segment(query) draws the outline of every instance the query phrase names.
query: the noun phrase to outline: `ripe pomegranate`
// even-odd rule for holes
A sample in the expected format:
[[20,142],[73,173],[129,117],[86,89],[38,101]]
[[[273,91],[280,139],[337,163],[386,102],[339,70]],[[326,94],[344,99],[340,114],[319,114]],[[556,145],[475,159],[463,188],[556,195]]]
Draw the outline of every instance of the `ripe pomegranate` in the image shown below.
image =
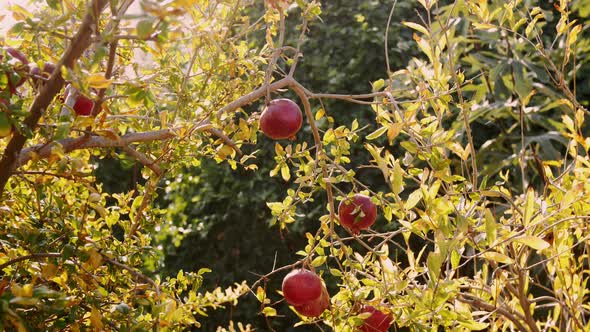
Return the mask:
[[82,116],[90,116],[94,105],[93,101],[87,97],[83,95],[79,95],[73,107],[74,110],[77,115]]
[[313,301],[303,305],[295,306],[296,311],[305,316],[310,317],[318,317],[328,308],[329,304],[329,295],[324,285],[322,283],[322,292],[319,298]]
[[302,126],[302,113],[298,105],[294,102],[288,99],[275,99],[277,100],[272,100],[262,113],[260,120],[260,127],[263,133],[268,137],[275,140],[284,139],[294,139],[296,134]]
[[372,313],[369,317],[365,319],[363,325],[359,328],[363,332],[384,332],[388,331],[394,319],[389,315],[382,312],[378,310],[372,306],[366,305],[361,309],[361,313]]
[[319,276],[309,270],[303,269],[298,269],[290,272],[283,280],[282,287],[283,295],[288,303],[294,306],[299,306],[304,305],[319,299],[322,294],[323,288],[324,287]]
[[368,196],[357,194],[350,199],[345,199],[339,204],[338,213],[341,225],[349,229],[354,234],[358,234],[362,230],[369,228],[375,221],[377,214],[376,205],[372,202]]

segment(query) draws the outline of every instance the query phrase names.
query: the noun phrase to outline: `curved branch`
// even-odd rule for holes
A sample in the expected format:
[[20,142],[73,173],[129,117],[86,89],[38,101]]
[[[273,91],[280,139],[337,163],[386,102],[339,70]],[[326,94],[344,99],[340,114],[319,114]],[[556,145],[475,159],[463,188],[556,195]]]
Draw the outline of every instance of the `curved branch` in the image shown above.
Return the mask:
[[239,108],[249,104],[264,96],[267,90],[274,91],[288,86],[295,81],[290,77],[286,77],[267,86],[265,84],[261,87],[244,96],[243,96],[221,108],[217,113],[217,117],[221,117],[225,113],[231,112]]
[[91,148],[122,147],[126,146],[132,143],[143,142],[149,142],[157,140],[166,140],[177,136],[174,129],[166,129],[162,130],[127,134],[116,139],[100,136],[92,136],[88,138],[84,137],[72,138],[68,138],[47,144],[41,144],[30,147],[22,151],[17,160],[17,167],[25,164],[33,158],[38,158],[43,159],[50,156],[53,149],[57,143],[62,146],[63,150],[67,153],[75,150]]

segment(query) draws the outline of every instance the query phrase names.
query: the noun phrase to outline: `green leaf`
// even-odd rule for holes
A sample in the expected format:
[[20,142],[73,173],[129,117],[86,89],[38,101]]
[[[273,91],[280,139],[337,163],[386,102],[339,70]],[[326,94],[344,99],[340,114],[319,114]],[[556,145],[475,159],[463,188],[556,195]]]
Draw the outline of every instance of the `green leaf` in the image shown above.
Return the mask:
[[153,33],[152,22],[151,20],[142,20],[137,23],[137,24],[136,28],[138,37],[141,39],[147,39]]

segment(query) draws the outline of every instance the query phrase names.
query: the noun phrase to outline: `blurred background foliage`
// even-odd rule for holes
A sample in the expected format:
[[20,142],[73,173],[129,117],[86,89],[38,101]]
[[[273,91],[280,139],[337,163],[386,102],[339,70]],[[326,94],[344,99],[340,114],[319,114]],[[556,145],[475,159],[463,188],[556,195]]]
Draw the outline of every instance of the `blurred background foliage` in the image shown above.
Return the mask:
[[[164,254],[154,265],[161,276],[175,276],[179,270],[194,271],[207,267],[213,271],[205,275],[203,288],[224,287],[243,280],[253,282],[272,268],[291,263],[295,258],[295,251],[306,244],[304,233],[316,231],[325,203],[324,194],[315,198],[317,203],[298,208],[298,220],[285,231],[271,225],[271,213],[264,202],[281,201],[289,185],[277,178],[267,177],[274,164],[274,143],[259,134],[257,171],[233,170],[226,164],[217,164],[211,160],[204,160],[198,167],[188,168],[176,178],[166,179],[158,189],[157,205],[165,211],[165,224],[154,233],[154,245],[162,247]],[[370,91],[372,82],[382,78],[386,72],[384,36],[392,1],[380,0],[331,0],[322,3],[322,20],[312,24],[302,50],[303,56],[296,73],[297,80],[314,92],[363,93]],[[507,103],[514,97],[514,89],[537,89],[546,94],[558,93],[550,88],[549,79],[538,58],[508,56],[512,52],[525,52],[526,45],[510,45],[490,34],[490,40],[483,40],[486,48],[477,53],[477,57],[462,58],[461,66],[472,73],[478,71],[494,83],[494,91],[487,106],[480,109],[472,119],[476,152],[490,157],[482,162],[483,174],[493,176],[503,169],[510,169],[513,174],[519,172],[515,152],[520,150],[518,133],[512,131],[519,117]],[[423,57],[414,42],[411,30],[400,23],[406,20],[419,22],[422,12],[416,1],[399,0],[392,18],[388,36],[390,66],[392,71],[404,68],[411,59]],[[535,144],[542,159],[554,160],[563,157],[564,142],[550,132],[559,125],[558,113],[549,110],[540,114],[532,114],[526,118],[527,144]],[[107,192],[117,192],[134,188],[139,168],[127,160],[110,158],[99,161],[98,176]],[[255,309],[259,304],[253,295],[240,300],[238,307],[208,313],[210,317],[201,328],[205,331],[213,331],[217,325],[227,326],[230,320],[253,323],[258,330],[268,330],[267,323]],[[335,126],[351,123],[355,117],[362,126],[369,125],[364,134],[374,131],[374,114],[368,106],[330,100],[324,103],[327,113],[334,118]],[[577,96],[587,107],[590,91],[590,41],[579,45]],[[297,316],[284,305],[276,309],[287,317],[271,321],[272,327],[278,331],[305,331],[307,327],[292,328]],[[378,169],[360,169],[356,177],[376,191],[383,190],[385,185]],[[287,45],[295,45],[299,33],[295,27],[299,22],[299,11],[289,12]],[[370,158],[360,140],[352,149],[352,167],[367,163]],[[588,1],[574,2],[572,20],[589,21]],[[514,68],[523,74],[521,87],[510,86],[504,74]],[[280,287],[281,277],[277,276],[268,282],[269,294]],[[262,2],[248,14],[255,20],[264,13]],[[543,35],[544,42],[549,43],[555,38],[555,30],[547,29]],[[393,154],[403,156],[403,150],[395,143],[389,147]],[[552,9],[554,1],[535,1],[544,9]],[[259,45],[264,44],[264,26],[261,26],[257,38]],[[546,17],[547,24],[554,25],[560,16]],[[305,128],[298,138],[302,140],[312,135]],[[263,105],[255,104],[247,111],[260,111]],[[537,173],[531,182],[541,186],[541,179]],[[251,152],[255,147],[244,147],[245,152]],[[438,3],[444,11],[447,1]],[[584,38],[588,41],[588,31],[583,31]],[[282,97],[295,98],[286,92]],[[396,223],[386,226],[394,230]],[[321,130],[329,125],[320,123]]]

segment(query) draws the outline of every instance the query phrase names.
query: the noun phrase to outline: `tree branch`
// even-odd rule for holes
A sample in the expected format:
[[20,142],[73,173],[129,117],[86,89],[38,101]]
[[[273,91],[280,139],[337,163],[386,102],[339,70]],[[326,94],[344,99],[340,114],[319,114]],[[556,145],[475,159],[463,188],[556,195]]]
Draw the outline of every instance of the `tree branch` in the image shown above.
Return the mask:
[[[108,2],[108,0],[94,0],[88,7],[88,11],[76,35],[73,37],[72,42],[61,58],[56,67],[60,68],[65,65],[68,68],[72,68],[76,60],[81,56],[83,51],[89,47],[94,26],[94,23]],[[24,121],[24,126],[34,132],[44,111],[49,105],[55,96],[62,88],[64,84],[64,80],[61,74],[61,70],[55,70],[40,91],[33,102],[28,111],[29,116]],[[6,185],[14,169],[14,165],[18,158],[20,153],[23,148],[27,138],[23,133],[16,132],[8,144],[0,161],[0,199],[2,196]]]
[[[217,113],[217,118],[221,117],[225,113],[227,113],[249,104],[264,96],[267,90],[267,86],[263,85],[263,86],[259,88],[244,96],[243,96],[221,108]],[[273,91],[286,87],[294,82],[293,77],[286,77],[269,85],[268,90]]]
[[20,167],[32,159],[35,158],[43,159],[49,157],[53,148],[58,144],[62,146],[63,150],[67,153],[75,150],[93,148],[122,147],[127,146],[132,143],[143,142],[149,142],[157,140],[166,140],[177,136],[172,128],[162,130],[127,134],[116,139],[100,136],[92,136],[86,139],[85,137],[72,138],[68,138],[47,144],[41,144],[33,146],[23,150],[18,159],[16,167]]
[[11,265],[15,264],[19,262],[36,258],[58,257],[62,257],[60,253],[35,253],[23,256],[12,259],[0,265],[0,271]]
[[481,310],[484,310],[490,312],[497,312],[512,322],[520,331],[527,332],[527,328],[520,322],[518,318],[509,311],[504,308],[493,305],[484,301],[479,298],[469,294],[460,294],[460,297],[458,297],[458,300],[473,306]]
[[130,146],[126,145],[121,147],[123,151],[133,158],[135,159],[145,166],[152,170],[158,177],[162,175],[162,171],[160,167],[154,161],[150,159],[142,153],[139,152]]
[[156,284],[154,280],[141,273],[135,269],[131,267],[110,258],[103,254],[101,254],[104,260],[109,263],[116,266],[128,271],[129,272],[134,276],[137,278],[142,280],[148,283],[153,287],[155,291],[159,302],[160,293],[160,289],[158,285]]

